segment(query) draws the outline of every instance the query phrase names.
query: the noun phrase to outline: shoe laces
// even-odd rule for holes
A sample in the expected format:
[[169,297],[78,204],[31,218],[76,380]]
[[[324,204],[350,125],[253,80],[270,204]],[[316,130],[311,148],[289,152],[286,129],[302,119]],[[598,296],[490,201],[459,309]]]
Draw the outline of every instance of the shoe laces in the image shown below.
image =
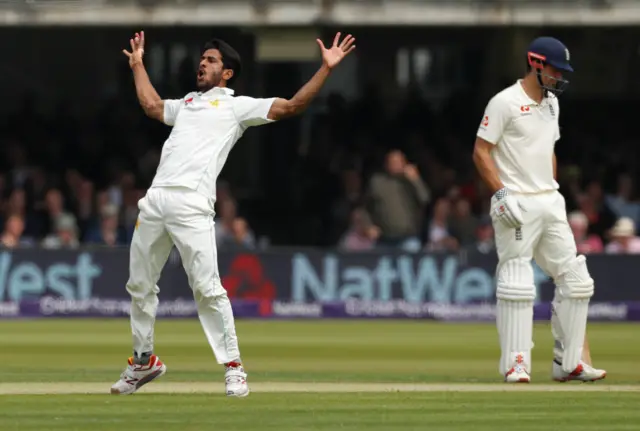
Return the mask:
[[225,378],[226,382],[229,383],[242,384],[246,382],[246,375],[241,367],[228,367],[227,372]]
[[590,365],[586,363],[581,361],[582,369],[583,367],[583,372],[591,372],[595,371],[595,368]]

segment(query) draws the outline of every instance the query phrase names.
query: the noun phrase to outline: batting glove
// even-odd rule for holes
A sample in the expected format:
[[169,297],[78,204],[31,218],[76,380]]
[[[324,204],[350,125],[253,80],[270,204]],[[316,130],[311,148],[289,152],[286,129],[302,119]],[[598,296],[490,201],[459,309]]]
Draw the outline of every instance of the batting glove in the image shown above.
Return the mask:
[[522,208],[524,209],[514,196],[510,195],[506,188],[502,188],[494,194],[491,200],[491,216],[494,221],[498,220],[508,228],[520,228],[523,224]]

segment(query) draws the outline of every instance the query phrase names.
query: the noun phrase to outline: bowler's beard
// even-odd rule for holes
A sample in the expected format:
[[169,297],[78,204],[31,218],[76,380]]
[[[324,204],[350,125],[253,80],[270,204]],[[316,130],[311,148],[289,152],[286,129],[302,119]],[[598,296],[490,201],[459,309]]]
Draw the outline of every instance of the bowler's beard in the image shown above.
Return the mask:
[[212,78],[202,81],[197,81],[197,85],[198,89],[202,92],[206,92],[210,90],[215,87],[219,87],[222,80],[221,75],[223,74],[219,73],[219,74],[214,73],[211,77]]

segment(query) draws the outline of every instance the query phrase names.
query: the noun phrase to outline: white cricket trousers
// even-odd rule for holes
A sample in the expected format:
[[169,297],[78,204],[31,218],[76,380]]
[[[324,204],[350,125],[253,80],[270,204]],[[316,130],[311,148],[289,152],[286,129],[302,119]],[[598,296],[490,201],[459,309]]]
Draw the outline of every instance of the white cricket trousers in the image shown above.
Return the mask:
[[158,304],[159,289],[157,283],[174,244],[181,257],[197,306],[199,319],[218,363],[222,364],[241,360],[231,304],[226,291],[221,284],[218,267],[214,227],[214,201],[191,189],[178,187],[173,188],[151,188],[138,204],[140,211],[130,250],[130,275],[126,287],[131,297],[131,322],[134,350],[139,356],[154,349],[154,326]]
[[551,191],[546,193],[532,194],[520,194],[512,193],[524,208],[522,212],[524,224],[519,230],[505,227],[501,222],[494,223],[496,245],[499,262],[498,266],[514,259],[523,259],[530,263],[533,258],[543,271],[554,279],[563,272],[567,265],[576,259],[577,250],[572,231],[567,220],[566,206],[565,199],[559,191]]
[[[523,208],[523,226],[518,229],[508,228],[498,221],[494,222],[496,245],[499,262],[496,273],[497,277],[497,325],[500,338],[502,353],[499,366],[500,373],[504,374],[516,363],[522,360],[530,371],[531,359],[533,320],[533,306],[536,295],[532,259],[558,284],[565,285],[565,274],[577,264],[577,253],[575,241],[567,219],[565,199],[557,190],[536,194],[513,194]],[[564,331],[555,313],[552,319],[552,331],[557,342],[565,343]],[[563,298],[563,289],[556,288],[554,296],[554,307],[558,307]],[[562,357],[563,353],[561,349],[555,351],[556,357]]]

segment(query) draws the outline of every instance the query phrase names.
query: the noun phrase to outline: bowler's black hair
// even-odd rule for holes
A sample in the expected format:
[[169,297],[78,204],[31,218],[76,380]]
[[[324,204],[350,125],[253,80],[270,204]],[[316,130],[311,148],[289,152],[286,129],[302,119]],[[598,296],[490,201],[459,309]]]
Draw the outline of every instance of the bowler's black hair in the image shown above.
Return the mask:
[[215,49],[219,51],[222,57],[223,68],[233,70],[233,77],[227,82],[231,84],[240,76],[242,67],[241,59],[239,53],[227,43],[220,39],[215,38],[205,43],[202,52],[204,52],[210,49]]

